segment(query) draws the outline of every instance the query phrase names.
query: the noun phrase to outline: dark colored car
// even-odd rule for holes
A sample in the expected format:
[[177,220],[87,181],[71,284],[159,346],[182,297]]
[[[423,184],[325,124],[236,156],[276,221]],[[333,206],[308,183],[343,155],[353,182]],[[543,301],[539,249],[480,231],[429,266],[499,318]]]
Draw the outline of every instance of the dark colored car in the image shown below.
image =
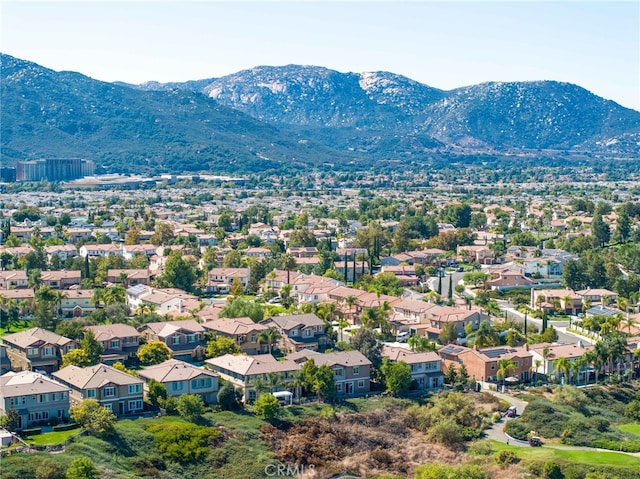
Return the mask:
[[540,438],[538,437],[532,437],[529,441],[529,445],[533,447],[537,447],[542,446],[542,442]]

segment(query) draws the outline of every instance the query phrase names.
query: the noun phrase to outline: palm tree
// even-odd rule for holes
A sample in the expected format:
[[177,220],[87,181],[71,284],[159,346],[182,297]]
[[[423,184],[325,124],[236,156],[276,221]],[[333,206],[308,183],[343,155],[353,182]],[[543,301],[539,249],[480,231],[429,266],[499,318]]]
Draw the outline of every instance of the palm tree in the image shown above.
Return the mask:
[[530,369],[532,376],[531,374],[532,381],[535,374],[537,380],[537,377],[539,368],[543,365],[543,361],[539,359],[535,359]]
[[97,307],[99,307],[102,302],[104,302],[105,293],[105,289],[103,288],[95,288],[91,299],[91,303]]
[[631,336],[631,328],[635,328],[638,324],[636,320],[632,317],[631,316],[627,316],[623,321],[625,327],[626,325],[628,336]]
[[295,396],[298,400],[302,395],[302,389],[305,383],[305,379],[303,370],[299,369],[293,373],[293,378],[291,382],[291,386],[295,389]]
[[359,301],[357,297],[352,295],[350,295],[345,298],[345,303],[349,308],[349,317],[353,323],[354,319],[352,311],[352,307],[358,305]]
[[479,348],[494,346],[497,346],[499,343],[499,338],[492,327],[488,320],[482,320],[478,328],[475,332],[468,336],[469,338],[474,340],[473,344]]
[[272,351],[272,347],[282,336],[278,331],[276,327],[272,326],[258,334],[258,344],[266,343],[268,346],[268,352],[270,355]]
[[577,385],[579,385],[579,376],[583,369],[586,364],[585,359],[584,361],[584,356],[582,356],[578,358],[571,362],[571,373],[573,377],[575,377],[576,386]]
[[498,369],[496,374],[499,381],[501,378],[503,382],[503,386],[504,388],[504,383],[506,379],[510,372],[517,370],[517,369],[513,360],[505,358],[498,361]]
[[550,351],[549,347],[545,346],[542,351],[542,356],[544,360],[544,371],[545,377],[548,373],[548,359],[554,357],[554,354],[550,352]]
[[258,375],[249,381],[251,385],[256,392],[256,398],[260,396],[262,393],[267,392],[269,388],[266,381],[262,375]]
[[108,288],[104,293],[103,299],[106,305],[109,305],[115,303],[121,304],[126,302],[126,292],[125,287],[119,284]]
[[284,254],[282,258],[282,263],[283,267],[287,272],[287,284],[291,284],[290,277],[290,272],[297,266],[295,258],[292,255],[288,254]]
[[367,328],[372,329],[378,326],[380,320],[379,309],[370,307],[364,310],[360,316],[359,319],[363,327]]
[[267,375],[267,385],[270,393],[279,390],[284,386],[285,382],[283,378],[280,373],[274,372],[268,372]]
[[564,357],[559,357],[552,362],[554,368],[561,377],[561,384],[564,384],[564,380],[569,378],[569,371],[571,367],[570,361]]
[[340,341],[343,341],[343,330],[351,324],[346,320],[342,318],[338,320],[338,324],[337,324],[340,334]]
[[496,316],[500,316],[501,312],[501,310],[497,302],[493,300],[490,300],[485,306],[485,311],[490,315]]

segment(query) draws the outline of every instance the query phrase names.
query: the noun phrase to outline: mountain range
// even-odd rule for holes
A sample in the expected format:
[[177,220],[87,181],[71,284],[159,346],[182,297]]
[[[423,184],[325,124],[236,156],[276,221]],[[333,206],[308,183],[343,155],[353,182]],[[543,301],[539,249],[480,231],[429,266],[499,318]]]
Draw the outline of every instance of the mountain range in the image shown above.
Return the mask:
[[422,164],[439,155],[553,154],[620,157],[637,156],[640,151],[640,112],[623,107],[572,84],[549,81],[525,82],[492,82],[444,91],[389,72],[343,73],[321,67],[292,65],[278,67],[263,66],[222,77],[178,83],[149,82],[140,85],[101,82],[75,72],[56,72],[31,62],[0,54],[2,165],[8,165],[16,160],[76,156],[94,159],[105,171],[150,172],[217,171],[239,173],[265,171],[280,173],[307,170],[311,168],[367,169],[388,164],[390,160]]

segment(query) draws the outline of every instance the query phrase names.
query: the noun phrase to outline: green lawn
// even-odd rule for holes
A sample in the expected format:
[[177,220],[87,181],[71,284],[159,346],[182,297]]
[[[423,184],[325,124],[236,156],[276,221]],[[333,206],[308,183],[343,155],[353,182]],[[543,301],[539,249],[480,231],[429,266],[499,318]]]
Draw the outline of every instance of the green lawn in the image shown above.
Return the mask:
[[626,454],[615,452],[604,452],[592,450],[576,450],[556,449],[544,446],[540,447],[527,447],[509,446],[503,443],[491,440],[492,449],[497,452],[505,449],[513,451],[522,459],[549,460],[554,459],[597,466],[607,465],[616,466],[631,466],[640,467],[640,457],[636,457]]
[[625,432],[633,434],[637,436],[640,436],[640,423],[628,423],[630,424],[626,424],[618,426],[618,430],[619,429]]
[[31,321],[21,320],[11,326],[10,332],[5,328],[0,328],[0,338],[8,334],[13,334],[21,331],[26,330],[32,327]]
[[81,428],[79,427],[74,429],[65,431],[55,431],[32,436],[29,436],[26,441],[28,443],[32,445],[53,445],[61,443],[65,441],[70,437],[78,434],[81,432]]

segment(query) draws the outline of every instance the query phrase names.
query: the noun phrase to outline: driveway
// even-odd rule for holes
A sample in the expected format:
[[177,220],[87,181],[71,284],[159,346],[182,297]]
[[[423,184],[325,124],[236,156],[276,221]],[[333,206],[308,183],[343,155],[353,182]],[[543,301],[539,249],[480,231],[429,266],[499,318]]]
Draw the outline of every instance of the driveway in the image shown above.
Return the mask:
[[[484,431],[485,436],[487,439],[491,439],[511,445],[522,447],[529,447],[528,441],[520,441],[507,435],[503,430],[508,420],[515,419],[503,416],[500,420]],[[482,390],[506,401],[517,408],[518,415],[522,413],[527,405],[527,402],[506,394],[489,390]]]

